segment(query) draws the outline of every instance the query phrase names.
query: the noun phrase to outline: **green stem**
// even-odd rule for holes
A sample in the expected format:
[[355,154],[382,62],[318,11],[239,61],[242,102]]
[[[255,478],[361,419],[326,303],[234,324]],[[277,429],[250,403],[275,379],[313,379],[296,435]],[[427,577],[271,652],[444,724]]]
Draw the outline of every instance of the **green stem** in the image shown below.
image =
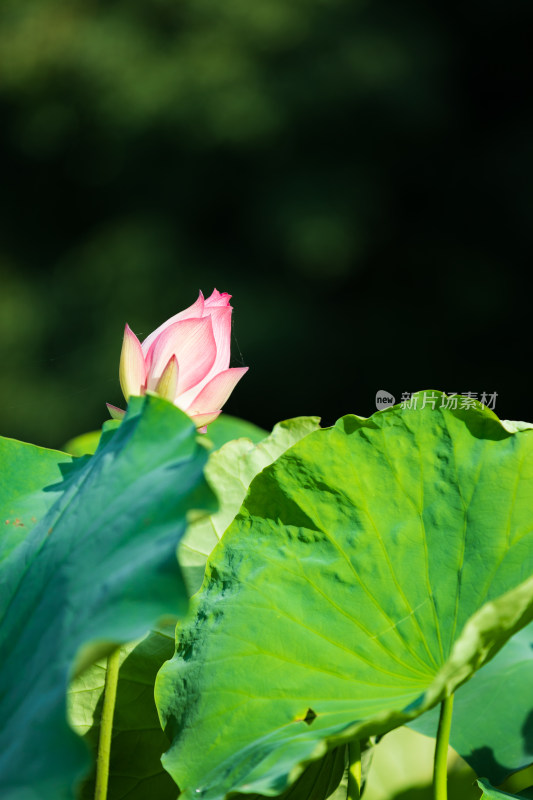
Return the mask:
[[361,782],[361,759],[360,742],[358,740],[350,742],[348,746],[349,762],[348,785],[348,789],[347,800],[359,800],[360,796]]
[[120,663],[120,650],[118,649],[108,657],[100,729],[98,752],[96,766],[95,800],[106,800],[108,789],[109,766],[114,713]]
[[436,742],[434,764],[433,795],[433,800],[447,800],[447,758],[453,706],[453,693],[441,703],[440,715]]

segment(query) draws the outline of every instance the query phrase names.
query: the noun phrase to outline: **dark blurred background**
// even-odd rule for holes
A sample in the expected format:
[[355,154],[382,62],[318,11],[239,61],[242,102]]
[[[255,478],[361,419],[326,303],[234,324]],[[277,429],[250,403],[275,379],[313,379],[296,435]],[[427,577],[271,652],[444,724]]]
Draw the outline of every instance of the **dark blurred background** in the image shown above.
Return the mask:
[[225,408],[269,429],[276,420],[306,413],[320,414],[327,425],[344,413],[372,414],[380,388],[396,395],[432,387],[449,392],[498,393],[495,409],[501,417],[531,419],[530,296],[523,285],[530,269],[533,155],[529,65],[533,6],[527,1],[447,3],[341,0],[6,0],[0,4],[1,215],[0,274],[0,433],[56,447],[75,434],[98,427],[106,417],[105,400],[122,405],[117,369],[125,321],[140,337],[214,287],[234,295],[233,366],[251,366]]

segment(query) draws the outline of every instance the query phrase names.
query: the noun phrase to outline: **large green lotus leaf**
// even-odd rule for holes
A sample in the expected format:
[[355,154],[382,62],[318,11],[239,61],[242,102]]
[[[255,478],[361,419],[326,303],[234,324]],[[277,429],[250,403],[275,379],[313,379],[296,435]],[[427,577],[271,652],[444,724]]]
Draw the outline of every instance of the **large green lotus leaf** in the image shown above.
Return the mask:
[[463,683],[533,616],[533,431],[508,432],[491,411],[476,403],[470,408],[445,408],[446,396],[433,392],[435,408],[419,399],[418,409],[394,407],[366,419],[346,416],[333,428],[309,434],[255,478],[241,510],[208,561],[203,588],[194,598],[195,617],[180,629],[178,654],[159,672],[155,701],[173,744],[163,762],[187,797],[220,798],[234,792],[274,795],[285,790],[309,764],[343,742],[390,730],[424,712]]
[[[455,699],[450,742],[454,748],[472,767],[478,775],[485,775],[494,784],[501,784],[510,773],[528,766],[533,760],[533,623],[514,635],[496,656],[457,691]],[[433,709],[410,723],[414,729],[429,736],[436,736],[438,721],[438,710]]]
[[[161,756],[170,743],[161,729],[153,696],[156,672],[174,654],[174,627],[151,632],[138,644],[121,648],[121,664],[114,721],[114,736],[111,757],[109,785],[109,800],[119,800],[126,796],[131,800],[174,800],[176,793],[175,783],[161,766]],[[257,446],[248,439],[235,439],[210,454],[204,473],[219,499],[219,511],[193,521],[179,547],[179,557],[189,592],[194,593],[201,584],[208,555],[238,511],[253,477],[296,441],[319,427],[317,417],[288,420],[278,424],[267,438]],[[105,678],[106,661],[101,661],[91,667],[73,683],[69,692],[69,715],[71,723],[96,752],[98,742],[101,701]],[[94,796],[94,775],[84,782],[79,794],[88,800]],[[307,778],[307,786],[317,781],[314,774]],[[326,773],[326,785],[330,781]]]
[[[56,480],[49,488],[56,502],[1,563],[0,601],[0,711],[2,726],[0,733],[0,795],[3,800],[55,800],[73,797],[73,782],[87,766],[88,753],[81,739],[71,730],[66,721],[66,689],[70,677],[119,643],[137,639],[163,616],[183,614],[189,603],[175,554],[177,544],[185,529],[187,513],[192,509],[213,510],[214,499],[202,476],[207,453],[198,443],[195,428],[189,418],[163,399],[132,398],[126,419],[112,436],[104,437],[95,455],[68,467],[63,482]],[[3,465],[4,471],[22,486],[20,472],[41,471],[39,448],[33,457]],[[13,512],[21,518],[16,503]]]
[[208,517],[201,518],[191,524],[179,547],[179,560],[183,570],[190,595],[194,594],[200,587],[204,576],[206,560],[239,510],[251,482],[256,475],[300,439],[319,428],[320,419],[316,417],[300,417],[278,423],[268,437],[256,445],[249,439],[239,439],[226,443],[217,451],[211,453],[205,472],[207,480],[216,493],[219,503],[218,511]]
[[[124,646],[120,649],[121,662],[113,724],[113,733],[108,790],[108,800],[175,800],[177,792],[175,783],[161,765],[161,755],[169,747],[169,742],[161,728],[154,700],[154,683],[157,672],[163,663],[174,654],[175,624],[155,628],[140,641]],[[106,668],[106,659],[99,661],[74,680],[69,689],[68,698],[70,725],[85,739],[96,756],[100,733],[100,724]],[[77,800],[93,800],[95,791],[94,770],[77,790]]]

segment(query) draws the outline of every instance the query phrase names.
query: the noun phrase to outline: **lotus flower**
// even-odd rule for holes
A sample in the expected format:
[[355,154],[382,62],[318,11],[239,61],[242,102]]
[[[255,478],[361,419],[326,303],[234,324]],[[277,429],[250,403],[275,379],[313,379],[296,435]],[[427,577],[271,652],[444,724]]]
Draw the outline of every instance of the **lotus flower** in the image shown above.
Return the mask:
[[[141,343],[126,323],[119,372],[121,388],[127,402],[132,395],[141,396],[150,391],[172,402],[190,416],[200,431],[205,432],[206,426],[215,420],[221,412],[221,408],[248,367],[229,368],[232,307],[229,303],[231,295],[215,291],[205,300],[202,291],[194,304],[167,320]],[[111,417],[121,419],[126,412],[107,403]]]

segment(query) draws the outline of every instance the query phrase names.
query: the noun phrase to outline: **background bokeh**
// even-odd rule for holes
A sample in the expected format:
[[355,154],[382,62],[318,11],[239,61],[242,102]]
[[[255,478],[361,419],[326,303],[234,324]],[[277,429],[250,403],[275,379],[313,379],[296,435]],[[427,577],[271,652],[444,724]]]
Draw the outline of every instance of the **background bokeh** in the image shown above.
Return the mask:
[[530,295],[524,290],[531,254],[532,114],[528,68],[533,6],[528,0],[458,4],[359,0],[244,0],[4,0],[0,5],[0,128],[2,189],[0,263],[0,433],[54,447],[78,433],[99,427],[106,417],[105,400],[121,405],[117,364],[126,320],[140,337],[214,287],[234,295],[234,364],[251,366],[226,408],[269,429],[278,419],[306,413],[320,414],[327,425],[346,412],[370,415],[379,388],[396,395],[432,387],[450,392],[498,392],[495,411],[506,418],[531,418]]

